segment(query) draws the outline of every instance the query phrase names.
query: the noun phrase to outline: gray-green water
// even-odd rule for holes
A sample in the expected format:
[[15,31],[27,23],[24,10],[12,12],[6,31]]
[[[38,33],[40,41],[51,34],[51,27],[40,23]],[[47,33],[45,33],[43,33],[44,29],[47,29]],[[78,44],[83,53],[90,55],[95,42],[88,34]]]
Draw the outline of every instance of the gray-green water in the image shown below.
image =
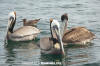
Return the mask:
[[[60,66],[64,65],[69,66],[100,66],[100,38],[99,40],[100,36],[100,0],[0,0],[0,66],[55,66]],[[6,33],[6,29],[8,20],[8,13],[13,10],[15,10],[17,14],[17,20],[15,28],[15,29],[22,26],[22,23],[17,23],[18,22],[23,18],[31,19],[42,18],[38,24],[38,28],[42,29],[41,30],[41,34],[37,37],[40,38],[51,35],[50,34],[49,27],[49,18],[54,18],[60,21],[60,16],[64,13],[68,13],[69,17],[69,22],[68,26],[69,28],[77,26],[83,26],[87,28],[95,34],[98,38],[98,39],[93,40],[91,46],[83,47],[68,47],[70,48],[65,47],[66,57],[67,55],[65,62],[62,57],[58,56],[52,56],[46,55],[44,56],[40,54],[40,50],[33,41],[27,42],[9,42],[9,45],[5,46],[4,43],[4,38]]]

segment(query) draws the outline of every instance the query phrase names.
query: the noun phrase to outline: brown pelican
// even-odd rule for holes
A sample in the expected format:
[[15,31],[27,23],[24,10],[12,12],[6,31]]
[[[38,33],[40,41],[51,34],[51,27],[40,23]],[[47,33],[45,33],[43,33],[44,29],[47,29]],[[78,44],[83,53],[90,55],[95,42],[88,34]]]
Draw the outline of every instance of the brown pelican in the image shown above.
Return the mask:
[[87,29],[84,27],[76,27],[69,30],[67,30],[68,16],[68,14],[63,14],[61,17],[62,23],[65,24],[65,25],[62,30],[64,30],[61,32],[64,32],[63,35],[62,41],[65,43],[70,43],[79,44],[83,44],[84,45],[91,41],[91,40],[95,38],[95,35]]
[[23,19],[23,25],[26,26],[33,26],[37,24],[37,21],[38,23],[40,19],[31,20]]
[[58,21],[56,20],[50,19],[50,25],[51,37],[45,37],[40,39],[40,43],[41,53],[46,54],[62,54],[63,55],[64,54],[64,50],[62,41],[61,37],[62,39],[60,32],[60,25]]
[[39,32],[40,34],[40,30],[34,27],[30,26],[25,26],[21,27],[14,31],[13,30],[14,27],[16,22],[16,12],[11,12],[10,11],[8,20],[7,33],[7,37],[6,35],[7,40],[18,41],[26,41],[34,39],[37,35]]

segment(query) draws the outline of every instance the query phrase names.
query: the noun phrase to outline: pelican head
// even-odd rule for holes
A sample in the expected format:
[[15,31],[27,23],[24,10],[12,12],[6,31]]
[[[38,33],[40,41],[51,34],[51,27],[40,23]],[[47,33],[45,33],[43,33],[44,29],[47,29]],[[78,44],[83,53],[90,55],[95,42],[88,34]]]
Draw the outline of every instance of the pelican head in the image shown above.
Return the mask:
[[8,23],[7,30],[11,32],[12,34],[13,30],[16,20],[16,12],[12,11],[14,12],[10,12],[8,18]]
[[62,30],[61,33],[62,31],[61,35],[64,36],[62,35],[66,32],[68,20],[68,14],[66,13],[62,15],[61,18],[61,22],[62,20],[61,25],[62,25],[61,28]]
[[26,22],[28,20],[24,18],[23,20],[22,18],[23,22]]
[[68,14],[66,13],[62,15],[61,18],[62,22],[66,20],[68,21]]
[[[64,55],[64,49],[62,39],[60,32],[60,25],[58,21],[53,19],[50,19],[51,28],[52,32],[52,34],[55,33],[55,34],[57,38],[56,38],[58,41],[57,46],[59,43],[60,49]],[[55,38],[54,35],[53,38]]]

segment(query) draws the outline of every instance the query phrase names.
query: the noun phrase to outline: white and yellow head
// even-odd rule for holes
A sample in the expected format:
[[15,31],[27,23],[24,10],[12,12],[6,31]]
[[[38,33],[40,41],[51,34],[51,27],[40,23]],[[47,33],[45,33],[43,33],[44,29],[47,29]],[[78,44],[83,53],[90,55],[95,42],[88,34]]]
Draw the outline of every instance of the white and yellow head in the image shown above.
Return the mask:
[[[62,39],[60,31],[60,25],[58,21],[51,18],[50,20],[50,24],[52,33],[53,35],[53,31],[54,32],[57,38],[56,38],[58,41],[57,45],[56,43],[54,47],[58,49],[60,48],[60,49],[64,54],[64,49]],[[59,44],[59,45],[58,46],[58,44]],[[59,48],[59,46],[60,46],[60,47]]]

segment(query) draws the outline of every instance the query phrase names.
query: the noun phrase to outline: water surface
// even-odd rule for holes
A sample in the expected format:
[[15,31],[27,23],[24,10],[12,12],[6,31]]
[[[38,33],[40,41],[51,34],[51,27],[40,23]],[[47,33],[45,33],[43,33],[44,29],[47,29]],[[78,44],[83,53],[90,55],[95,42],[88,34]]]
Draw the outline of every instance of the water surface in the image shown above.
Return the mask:
[[[60,1],[56,0],[0,0],[0,66],[36,66],[34,65],[41,66],[60,66],[64,65],[69,66],[100,66],[100,43],[99,45],[100,39],[100,4],[100,0],[58,0]],[[38,28],[41,29],[41,33],[38,37],[38,39],[46,36],[50,36],[49,23],[49,18],[54,18],[60,21],[60,16],[64,13],[68,13],[69,19],[68,25],[68,29],[71,29],[69,28],[79,26],[83,26],[85,27],[91,31],[96,35],[98,39],[93,40],[90,46],[80,47],[70,46],[72,47],[67,47],[65,46],[66,57],[65,59],[60,56],[59,56],[41,55],[39,47],[37,47],[36,43],[39,41],[37,40],[36,39],[34,43],[33,41],[27,42],[9,42],[9,44],[5,46],[4,41],[4,36],[5,38],[7,24],[8,18],[8,13],[12,11],[16,11],[17,15],[17,20],[16,24],[15,29],[16,29],[22,26],[22,23],[17,23],[18,22],[23,18],[31,19],[42,18],[38,24]]]

